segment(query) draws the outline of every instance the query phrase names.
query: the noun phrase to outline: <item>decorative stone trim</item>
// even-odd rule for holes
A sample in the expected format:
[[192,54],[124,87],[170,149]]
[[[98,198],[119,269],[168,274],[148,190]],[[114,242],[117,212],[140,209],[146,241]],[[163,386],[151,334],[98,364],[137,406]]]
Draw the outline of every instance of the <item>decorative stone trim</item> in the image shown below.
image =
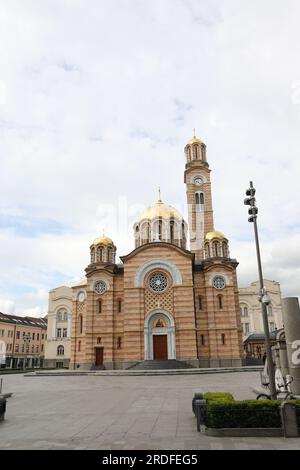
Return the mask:
[[158,270],[162,269],[167,271],[172,277],[173,285],[182,285],[182,277],[180,272],[176,265],[168,261],[157,259],[159,260],[152,260],[145,263],[140,267],[136,274],[135,279],[135,284],[134,282],[135,287],[143,287],[144,283],[144,279],[147,274],[151,271],[156,269]]

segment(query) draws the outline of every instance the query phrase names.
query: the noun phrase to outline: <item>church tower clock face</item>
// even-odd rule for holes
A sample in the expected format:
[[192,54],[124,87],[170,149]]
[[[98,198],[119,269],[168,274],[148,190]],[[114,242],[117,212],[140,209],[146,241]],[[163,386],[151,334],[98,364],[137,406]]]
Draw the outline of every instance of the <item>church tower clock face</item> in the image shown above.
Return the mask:
[[199,186],[203,184],[203,182],[204,182],[202,177],[201,176],[197,176],[194,180],[194,184],[198,185]]

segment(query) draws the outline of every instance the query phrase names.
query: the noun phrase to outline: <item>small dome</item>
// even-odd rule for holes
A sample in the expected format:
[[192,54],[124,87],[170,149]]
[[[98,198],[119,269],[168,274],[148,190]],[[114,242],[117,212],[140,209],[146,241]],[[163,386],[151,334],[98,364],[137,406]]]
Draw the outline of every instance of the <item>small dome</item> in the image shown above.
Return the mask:
[[190,139],[186,145],[198,144],[200,145],[204,143],[200,140],[200,139],[196,137],[195,132],[194,130],[194,134],[192,138],[193,139]]
[[160,217],[164,219],[168,219],[168,220],[173,218],[182,221],[183,219],[182,215],[173,207],[164,203],[159,199],[156,204],[153,205],[144,210],[141,215],[139,220],[143,220],[145,219],[152,220],[157,218]]
[[106,237],[102,236],[104,237],[99,237],[94,240],[92,244],[93,246],[100,245],[100,244],[103,245],[107,246],[110,245],[114,245],[113,241],[110,238]]
[[225,239],[226,241],[226,238],[222,232],[218,231],[211,231],[213,232],[208,232],[205,237],[205,240],[209,240],[208,241],[212,240],[216,238],[217,239]]

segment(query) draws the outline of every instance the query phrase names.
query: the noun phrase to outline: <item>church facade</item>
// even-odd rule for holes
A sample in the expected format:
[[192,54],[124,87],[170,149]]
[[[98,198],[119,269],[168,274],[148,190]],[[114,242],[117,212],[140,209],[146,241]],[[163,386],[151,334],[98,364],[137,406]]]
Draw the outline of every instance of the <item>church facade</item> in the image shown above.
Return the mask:
[[[194,135],[184,148],[186,161],[184,175],[188,208],[188,224],[176,209],[162,201],[160,195],[156,203],[144,211],[133,227],[135,247],[131,253],[120,257],[122,263],[116,264],[116,246],[110,238],[104,237],[97,238],[90,247],[90,263],[85,270],[86,276],[83,282],[73,287],[71,353],[70,368],[89,369],[95,368],[125,369],[145,360],[168,360],[175,359],[197,367],[232,366],[241,364],[243,355],[242,336],[236,270],[238,262],[229,255],[228,239],[214,227],[210,174],[206,153],[206,145]],[[188,227],[189,231],[189,249],[187,249]]]

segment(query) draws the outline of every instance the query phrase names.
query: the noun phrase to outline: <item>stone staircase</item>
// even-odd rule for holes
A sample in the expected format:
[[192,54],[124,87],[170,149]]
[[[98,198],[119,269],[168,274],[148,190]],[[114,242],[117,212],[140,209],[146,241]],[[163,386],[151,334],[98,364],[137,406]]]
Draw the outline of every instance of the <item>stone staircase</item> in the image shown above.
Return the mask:
[[146,360],[129,367],[127,370],[147,370],[156,370],[187,369],[191,369],[194,367],[193,366],[183,361],[173,360]]

